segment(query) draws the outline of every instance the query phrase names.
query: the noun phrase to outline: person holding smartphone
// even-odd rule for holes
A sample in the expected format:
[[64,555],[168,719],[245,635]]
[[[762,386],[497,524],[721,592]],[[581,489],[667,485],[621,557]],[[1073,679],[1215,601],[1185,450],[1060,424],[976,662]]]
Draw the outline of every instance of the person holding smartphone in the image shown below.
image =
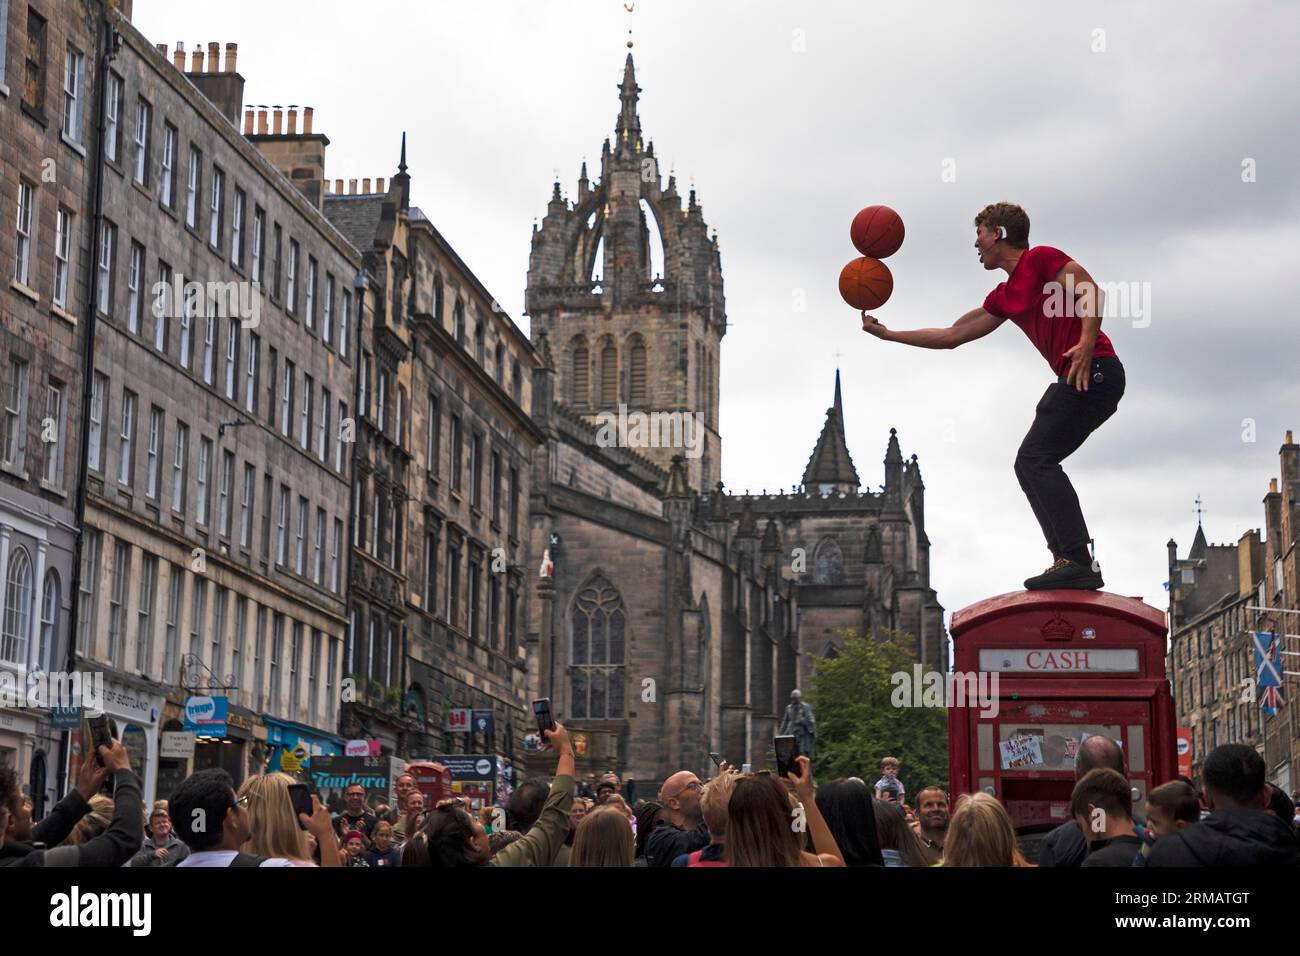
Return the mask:
[[[143,841],[144,815],[139,778],[131,771],[128,755],[120,740],[111,739],[109,745],[99,746],[96,752],[88,753],[81,767],[76,788],[39,823],[32,823],[32,804],[22,793],[16,773],[9,767],[0,767],[0,867],[17,866],[121,867],[139,850]],[[79,845],[59,846],[91,808],[89,801],[98,792],[107,778],[113,779],[114,807],[111,823],[104,833]]]
[[457,798],[442,800],[430,811],[423,827],[408,840],[403,850],[402,867],[444,867],[453,868],[475,866],[552,867],[569,829],[569,814],[575,794],[575,756],[567,734],[562,724],[552,722],[553,729],[542,729],[542,736],[558,753],[557,769],[540,816],[524,836],[502,848],[493,856],[485,827]]
[[[784,783],[775,775],[766,772],[744,776],[736,782],[727,809],[728,816],[725,856],[728,867],[807,867],[844,866],[844,861],[834,837],[816,804],[809,758],[800,754],[796,759],[799,771],[787,774],[787,781],[794,786],[795,801]],[[804,850],[804,832],[812,838],[814,853]]]

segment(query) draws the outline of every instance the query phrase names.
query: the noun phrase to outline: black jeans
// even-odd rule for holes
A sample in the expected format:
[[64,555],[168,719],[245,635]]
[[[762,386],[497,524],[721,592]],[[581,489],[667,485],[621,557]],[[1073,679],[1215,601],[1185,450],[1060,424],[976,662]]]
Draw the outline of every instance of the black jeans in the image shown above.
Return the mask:
[[1062,461],[1080,447],[1087,437],[1114,413],[1125,390],[1125,372],[1118,358],[1108,356],[1092,360],[1087,391],[1079,391],[1062,377],[1048,387],[1036,407],[1036,416],[1017,453],[1015,472],[1054,555],[1075,556],[1086,553],[1089,536],[1076,493],[1061,466]]

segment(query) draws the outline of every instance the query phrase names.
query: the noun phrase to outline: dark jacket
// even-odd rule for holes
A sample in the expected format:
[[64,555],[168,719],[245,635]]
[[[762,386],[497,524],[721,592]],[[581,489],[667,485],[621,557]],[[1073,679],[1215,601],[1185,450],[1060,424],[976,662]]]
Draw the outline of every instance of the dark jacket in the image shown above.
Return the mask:
[[139,778],[129,770],[118,770],[114,776],[114,812],[108,831],[80,845],[45,847],[54,842],[62,842],[90,808],[88,803],[74,792],[59,803],[41,823],[33,826],[33,842],[9,842],[0,847],[0,866],[39,867],[119,867],[126,863],[141,846],[143,839],[143,810]]
[[[165,841],[159,843],[153,838],[146,838],[141,848],[131,859],[127,865],[131,867],[153,867],[174,866],[189,855],[190,849],[171,832]],[[161,847],[166,850],[166,854],[161,860],[154,855],[156,850]]]
[[687,831],[665,820],[661,819],[646,841],[645,854],[647,864],[651,867],[670,867],[677,857],[702,848],[710,844],[711,838],[706,824],[702,822],[693,830]]
[[1290,828],[1271,811],[1262,809],[1224,808],[1213,811],[1209,816],[1177,833],[1160,838],[1151,849],[1147,863],[1148,867],[1185,867],[1300,866],[1300,843]]
[[397,867],[401,865],[401,849],[395,845],[386,852],[381,852],[373,845],[363,852],[362,857],[369,867]]
[[1042,867],[1078,867],[1082,864],[1088,853],[1088,848],[1076,822],[1071,820],[1061,824],[1047,834],[1040,846],[1037,866]]
[[1135,835],[1122,835],[1106,840],[1094,841],[1091,845],[1087,856],[1081,864],[1082,867],[1121,867],[1126,868],[1132,866],[1134,858],[1140,852],[1143,842],[1141,838]]

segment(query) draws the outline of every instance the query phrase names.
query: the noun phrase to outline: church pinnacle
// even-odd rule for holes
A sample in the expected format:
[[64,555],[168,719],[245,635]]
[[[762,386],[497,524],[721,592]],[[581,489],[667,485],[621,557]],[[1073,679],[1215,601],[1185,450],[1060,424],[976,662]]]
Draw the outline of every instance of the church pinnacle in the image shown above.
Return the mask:
[[836,373],[833,406],[828,409],[825,424],[805,471],[802,481],[806,489],[814,491],[852,493],[858,489],[859,479],[846,444],[839,369]]

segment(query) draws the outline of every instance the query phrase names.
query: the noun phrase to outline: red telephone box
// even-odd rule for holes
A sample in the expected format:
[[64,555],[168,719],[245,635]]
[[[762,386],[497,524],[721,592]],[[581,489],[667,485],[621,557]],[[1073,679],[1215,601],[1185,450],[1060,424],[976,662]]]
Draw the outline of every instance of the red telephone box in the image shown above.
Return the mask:
[[954,794],[979,791],[991,792],[1005,805],[1017,829],[1059,824],[1069,817],[1069,803],[1075,780],[1075,756],[1080,740],[1098,733],[1120,742],[1140,809],[1150,789],[1177,776],[1175,711],[1165,671],[1166,626],[1164,613],[1136,599],[1093,590],[1012,591],[955,611],[949,627],[954,643],[954,680],[987,675],[989,697],[983,709],[976,700],[949,699],[950,783]]

